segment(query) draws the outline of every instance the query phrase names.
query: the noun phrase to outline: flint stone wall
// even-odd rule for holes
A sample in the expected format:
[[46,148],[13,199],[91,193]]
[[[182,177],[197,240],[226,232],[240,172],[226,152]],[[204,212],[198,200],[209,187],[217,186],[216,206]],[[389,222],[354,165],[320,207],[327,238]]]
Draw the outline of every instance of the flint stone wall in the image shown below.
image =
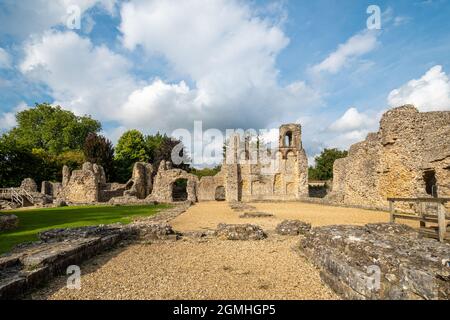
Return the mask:
[[436,196],[441,197],[450,197],[450,112],[419,112],[412,104],[386,111],[381,120],[379,132],[368,135],[365,141],[352,145],[346,158],[340,159],[335,161],[333,172],[334,176],[332,193],[327,198],[340,204],[386,209],[388,206],[387,197],[431,197],[426,191],[426,184],[424,178],[425,172],[434,172],[437,183]]
[[60,193],[62,189],[62,183],[56,182],[43,181],[41,185],[41,193],[44,195],[49,196],[54,198],[58,198]]
[[264,240],[267,236],[261,227],[251,224],[219,224],[215,232],[215,236],[223,240]]
[[216,196],[217,194],[218,188],[224,188],[224,182],[223,171],[214,176],[205,176],[201,178],[198,185],[197,192],[198,201],[212,201],[216,200]]
[[320,270],[322,280],[345,299],[431,299],[450,300],[450,244],[420,237],[417,231],[405,225],[381,223],[362,226],[349,226],[341,225],[314,228],[300,240],[300,251],[310,258]]
[[197,195],[198,177],[183,170],[179,169],[171,169],[171,163],[165,161],[161,161],[159,168],[154,180],[153,190],[151,195],[145,199],[151,201],[156,201],[162,203],[169,203],[173,202],[173,197],[172,192],[174,183],[179,179],[187,179],[187,200],[193,202],[197,202]]
[[29,178],[25,178],[21,183],[20,188],[24,189],[25,190],[30,193],[34,193],[38,192],[37,184],[36,183],[33,179]]
[[150,163],[138,162],[134,164],[132,174],[132,178],[128,181],[126,185],[130,186],[128,191],[127,189],[124,193],[125,196],[134,196],[140,199],[144,199],[151,194],[153,185],[152,179],[153,171],[153,167]]
[[[80,204],[89,203],[95,203],[99,201],[99,181],[100,175],[98,170],[94,173],[94,166],[90,163],[85,163],[81,170],[74,170],[71,174],[69,179],[67,182],[63,180],[63,188],[61,192],[61,197],[66,201],[70,203]],[[66,173],[64,169],[62,173]]]

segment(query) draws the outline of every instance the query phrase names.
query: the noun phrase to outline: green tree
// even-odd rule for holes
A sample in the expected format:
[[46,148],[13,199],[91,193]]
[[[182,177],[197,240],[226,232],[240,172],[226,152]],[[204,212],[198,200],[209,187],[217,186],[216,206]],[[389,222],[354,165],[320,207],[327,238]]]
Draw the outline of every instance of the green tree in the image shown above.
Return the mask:
[[46,103],[41,104],[36,104],[36,107],[16,113],[17,126],[10,131],[8,135],[17,143],[28,147],[30,150],[34,148],[42,149],[52,154],[58,154],[65,151],[72,150],[82,150],[85,139],[90,132],[98,132],[101,128],[101,124],[97,121],[88,116],[78,117],[71,112],[63,109],[59,106],[52,106]]
[[219,165],[213,168],[204,168],[200,169],[192,168],[190,171],[191,173],[196,175],[199,179],[205,176],[214,176],[221,171],[221,165]]
[[176,146],[181,148],[179,155],[183,158],[183,163],[179,164],[174,163],[173,166],[174,168],[178,168],[189,171],[189,159],[186,152],[185,148],[180,140],[175,139],[168,136],[166,134],[162,135],[159,132],[155,135],[150,135],[145,138],[147,149],[148,154],[150,158],[150,162],[157,168],[162,160],[174,162],[172,160],[172,152]]
[[85,140],[83,152],[85,157],[87,161],[101,165],[104,168],[106,176],[109,180],[113,172],[114,164],[114,149],[111,141],[104,137],[95,133],[89,133]]
[[309,179],[314,180],[328,180],[333,178],[333,167],[335,160],[346,157],[348,153],[346,150],[342,151],[335,148],[333,149],[324,149],[320,155],[315,158],[315,167],[310,166],[308,171],[309,175]]
[[32,153],[27,147],[17,143],[6,136],[3,136],[0,140],[0,186],[5,187],[15,187],[19,186],[22,180],[28,177],[33,177],[39,184],[42,180],[43,170],[44,167],[42,159]]
[[135,162],[148,162],[150,158],[143,134],[137,130],[129,130],[124,133],[119,139],[115,149],[115,156],[114,160],[115,164],[115,177],[118,181],[123,182],[127,181],[131,176],[132,171],[132,167]]

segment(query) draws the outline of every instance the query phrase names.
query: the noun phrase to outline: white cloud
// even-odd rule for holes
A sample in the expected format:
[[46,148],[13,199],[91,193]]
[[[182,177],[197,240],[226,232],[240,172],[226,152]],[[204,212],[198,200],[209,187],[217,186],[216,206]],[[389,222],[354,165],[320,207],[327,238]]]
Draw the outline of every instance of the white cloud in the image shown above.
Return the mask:
[[141,46],[150,57],[155,54],[164,56],[180,79],[187,80],[170,83],[160,79],[148,81],[137,81],[130,71],[131,64],[122,56],[102,46],[94,46],[88,38],[83,38],[73,32],[49,31],[28,41],[24,47],[25,57],[20,66],[22,73],[48,87],[55,102],[80,114],[89,114],[101,120],[114,120],[119,126],[140,129],[146,132],[160,130],[167,132],[177,128],[191,128],[194,120],[203,120],[204,127],[229,128],[264,128],[269,122],[275,122],[287,118],[299,118],[305,108],[322,104],[319,94],[300,80],[282,87],[277,83],[278,71],[275,66],[276,55],[287,45],[288,40],[273,18],[269,21],[255,16],[251,8],[235,1],[219,1],[209,2],[190,0],[185,2],[151,1],[124,2],[121,12],[122,20],[123,43],[130,49]]
[[7,69],[11,68],[12,64],[11,58],[7,51],[0,47],[0,69]]
[[137,88],[137,83],[129,74],[130,64],[126,59],[103,46],[94,46],[89,39],[85,39],[73,32],[61,32],[49,31],[31,41],[25,45],[25,58],[20,65],[20,70],[31,79],[44,83],[50,88],[50,92],[56,103],[74,111],[78,114],[90,114],[103,120],[117,120],[119,108],[131,92]]
[[110,14],[114,14],[115,7],[117,0],[25,0],[15,1],[17,0],[4,0],[2,5],[6,10],[0,10],[0,34],[7,34],[19,37],[27,37],[32,34],[39,34],[54,26],[66,24],[69,16],[68,12],[68,8],[73,5],[77,5],[80,9],[83,18],[86,11],[96,6],[104,10]]
[[312,67],[312,71],[317,73],[322,72],[327,72],[332,74],[336,74],[352,60],[369,52],[376,48],[377,44],[377,31],[373,30],[365,30],[353,36],[344,43],[339,45],[336,51],[332,52],[327,58],[320,63]]
[[17,112],[19,112],[29,108],[24,102],[20,102],[12,111],[0,114],[0,132],[2,131],[6,131],[12,128],[17,125],[16,118],[15,116]]
[[450,81],[448,75],[442,70],[442,66],[436,65],[428,70],[421,78],[412,80],[400,87],[390,92],[388,98],[388,102],[391,107],[396,107],[407,104],[413,104],[421,111],[427,111],[450,110]]
[[333,135],[329,135],[325,141],[325,145],[328,147],[334,147],[342,149],[348,149],[353,144],[357,142],[363,141],[369,132],[373,132],[377,130],[379,121],[383,112],[374,113],[370,111],[366,112],[359,112],[356,108],[352,107],[347,110],[341,117],[331,124],[328,128],[330,132],[334,133]]
[[372,127],[376,123],[376,119],[367,115],[368,114],[361,113],[355,108],[351,107],[345,112],[343,116],[330,125],[329,129],[336,132],[349,131],[357,129]]
[[132,50],[139,46],[150,56],[158,55],[166,59],[176,77],[189,79],[190,86],[183,82],[172,84],[159,80],[132,94],[126,105],[125,117],[138,126],[154,122],[167,128],[185,127],[195,119],[204,121],[207,127],[229,128],[234,127],[264,127],[269,121],[292,115],[298,117],[306,106],[320,105],[320,96],[303,82],[296,82],[283,87],[278,84],[278,71],[275,66],[275,57],[290,42],[274,19],[266,19],[259,17],[251,7],[237,1],[206,1],[192,0],[182,1],[154,1],[133,1],[123,4],[121,11],[122,20],[120,28],[123,35],[122,41],[125,47]]
[[329,147],[334,148],[338,148],[342,150],[348,150],[352,144],[359,142],[364,140],[369,132],[371,132],[371,130],[365,129],[361,129],[359,130],[352,130],[348,132],[343,133],[333,137],[326,141],[326,145]]

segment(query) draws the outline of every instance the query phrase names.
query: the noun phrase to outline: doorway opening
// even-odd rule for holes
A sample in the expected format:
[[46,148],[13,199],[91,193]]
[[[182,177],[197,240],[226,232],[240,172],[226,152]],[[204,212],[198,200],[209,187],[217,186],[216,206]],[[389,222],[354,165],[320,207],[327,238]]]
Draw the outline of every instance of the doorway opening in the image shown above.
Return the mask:
[[172,200],[176,202],[185,201],[188,199],[187,188],[187,179],[178,179],[173,183],[172,192]]
[[433,197],[437,197],[437,181],[436,177],[435,172],[434,170],[424,171],[423,177],[425,184],[425,190],[427,194],[433,196]]

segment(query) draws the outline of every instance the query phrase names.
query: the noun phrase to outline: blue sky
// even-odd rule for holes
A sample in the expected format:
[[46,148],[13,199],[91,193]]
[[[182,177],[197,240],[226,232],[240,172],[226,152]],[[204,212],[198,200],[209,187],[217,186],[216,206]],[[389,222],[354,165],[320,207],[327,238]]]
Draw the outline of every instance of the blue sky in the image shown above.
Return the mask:
[[[348,148],[350,144],[362,140],[368,132],[377,130],[380,116],[386,109],[411,102],[422,111],[450,110],[450,0],[369,1],[355,0],[284,1],[194,0],[179,1],[145,0],[118,1],[114,0],[84,0],[24,1],[0,0],[0,130],[5,131],[15,125],[14,113],[40,102],[57,103],[79,114],[89,114],[102,121],[104,133],[114,141],[127,129],[137,128],[146,133],[153,133],[159,130],[169,133],[178,128],[192,129],[194,120],[202,120],[204,128],[252,128],[256,129],[275,128],[284,122],[300,122],[303,127],[303,139],[310,158],[326,147]],[[369,5],[377,5],[381,11],[381,30],[368,30],[366,22],[369,16],[366,11]],[[67,28],[68,7],[77,4],[81,14],[81,29]],[[276,129],[267,135],[266,140],[276,139]]]

